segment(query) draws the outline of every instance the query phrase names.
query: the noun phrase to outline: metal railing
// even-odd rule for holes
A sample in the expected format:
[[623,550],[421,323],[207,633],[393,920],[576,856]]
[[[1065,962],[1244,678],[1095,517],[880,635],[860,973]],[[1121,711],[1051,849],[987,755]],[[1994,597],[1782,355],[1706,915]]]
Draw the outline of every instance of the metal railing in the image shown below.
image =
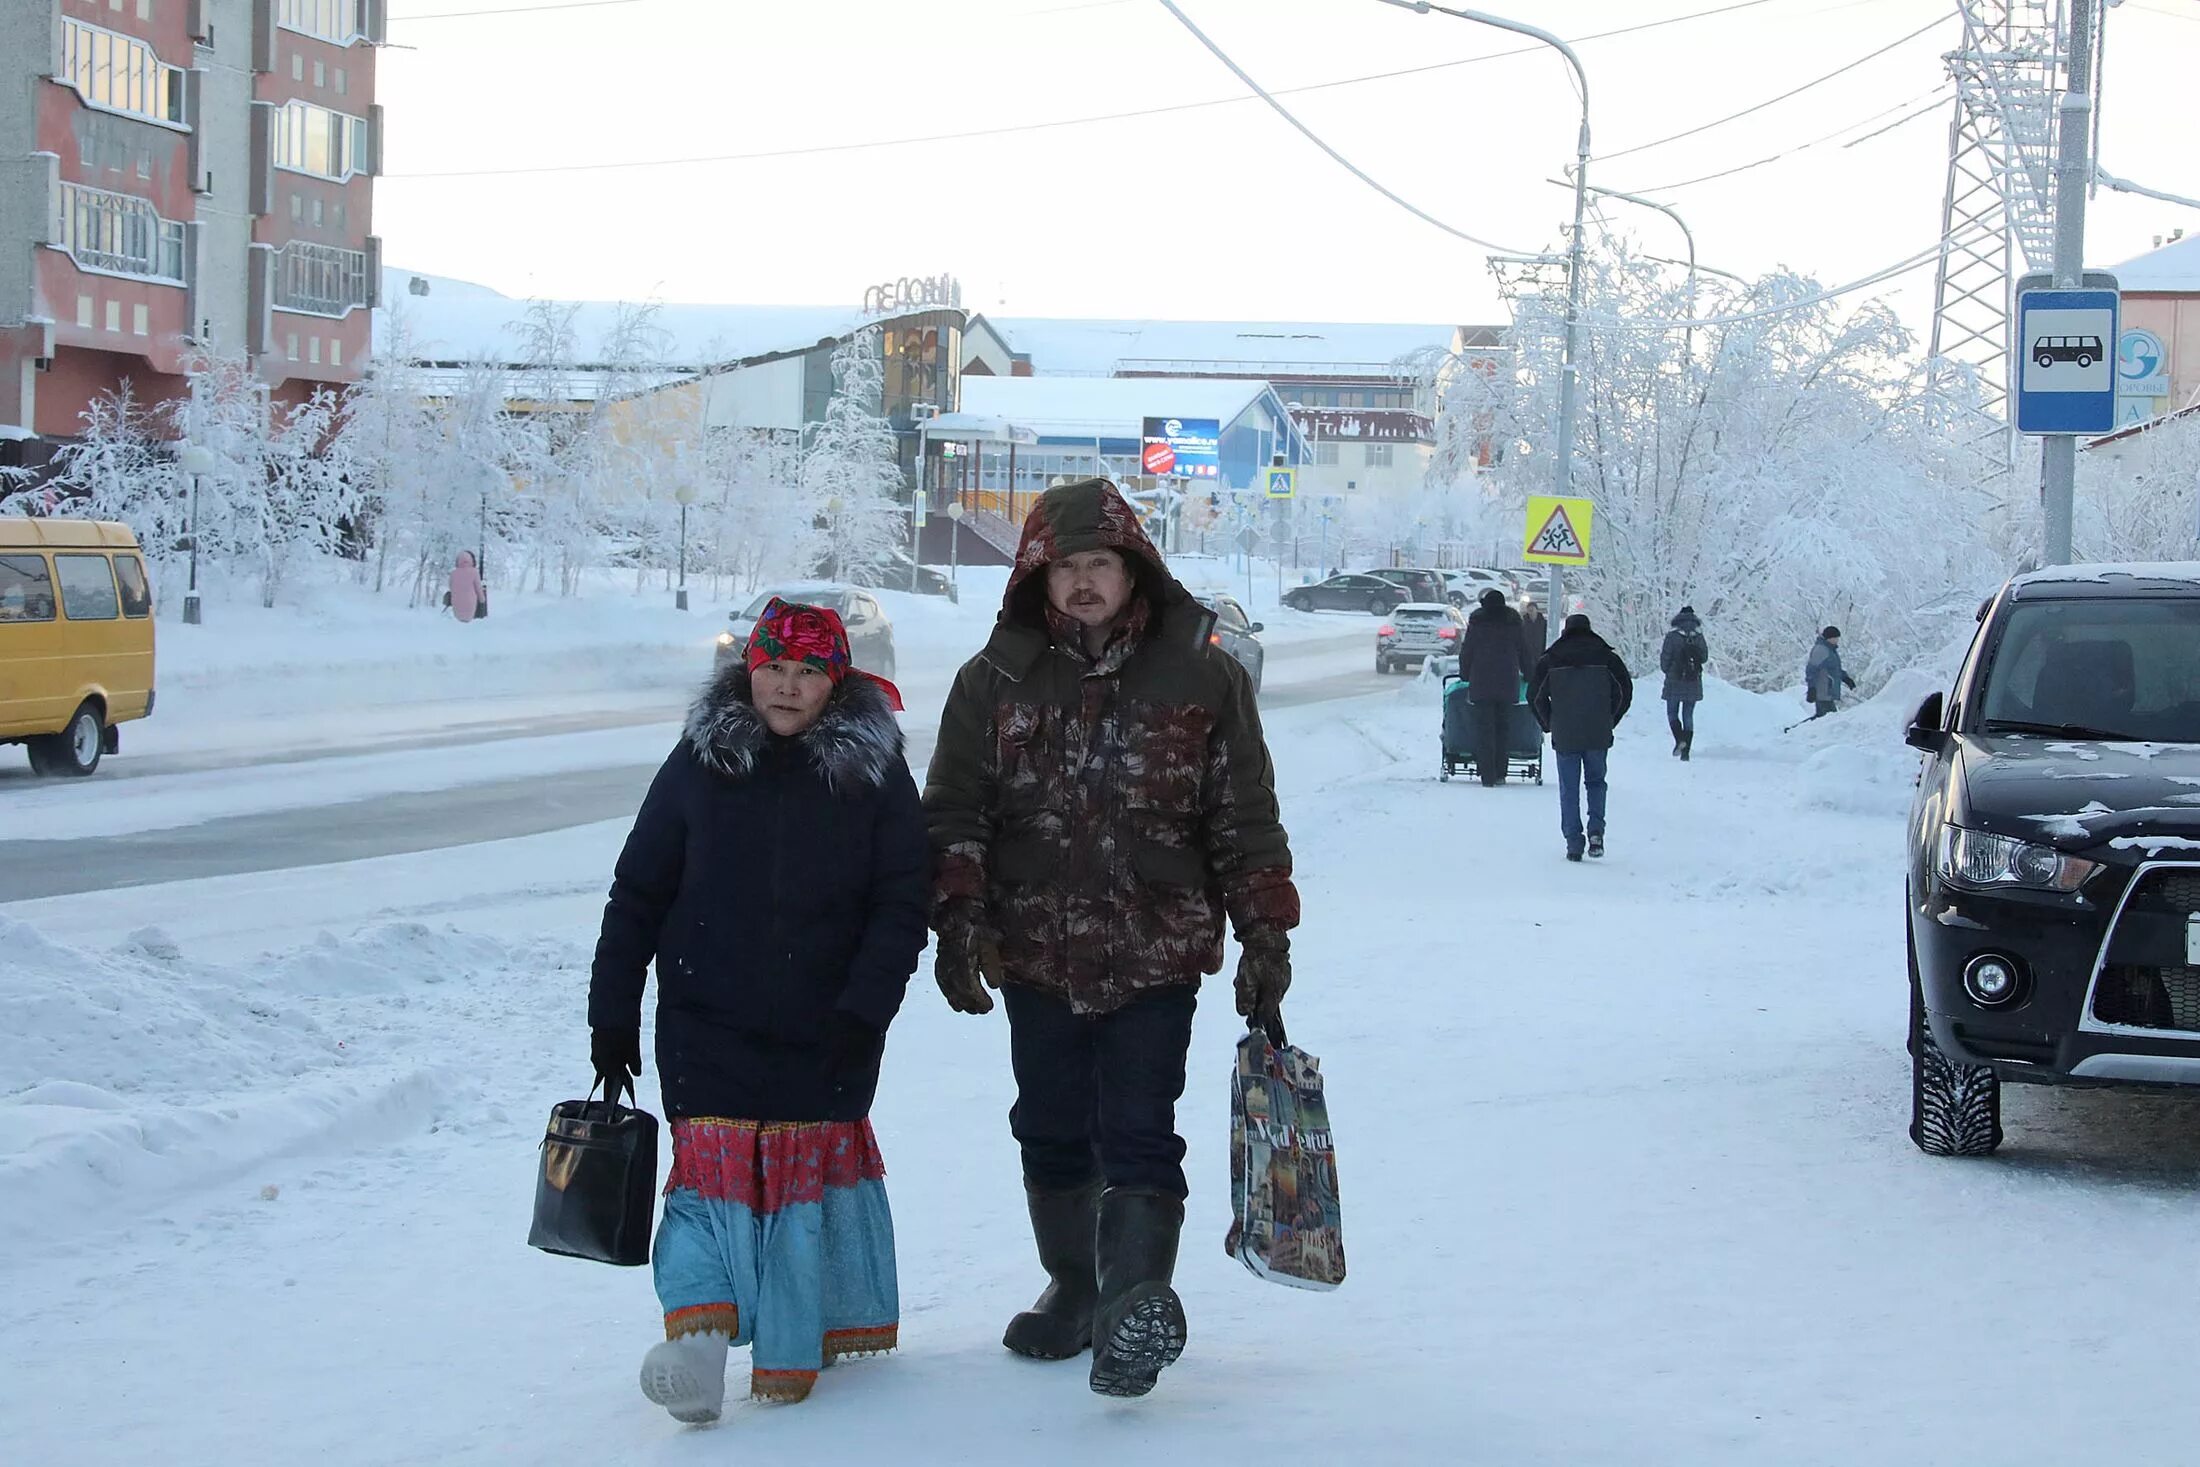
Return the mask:
[[182,222],[163,219],[148,200],[134,196],[64,182],[61,186],[61,216],[58,243],[81,267],[178,283],[184,280],[185,230]]
[[339,318],[370,303],[367,255],[362,251],[292,240],[276,251],[273,304],[276,309]]

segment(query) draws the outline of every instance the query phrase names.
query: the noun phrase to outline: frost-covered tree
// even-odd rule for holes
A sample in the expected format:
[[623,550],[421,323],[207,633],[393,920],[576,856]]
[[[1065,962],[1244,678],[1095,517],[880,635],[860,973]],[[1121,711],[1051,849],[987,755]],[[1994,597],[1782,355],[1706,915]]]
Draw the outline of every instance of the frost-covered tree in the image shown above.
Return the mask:
[[140,403],[128,380],[91,401],[82,415],[79,436],[59,450],[57,480],[52,486],[33,484],[27,478],[0,485],[0,514],[56,514],[119,521],[130,525],[155,566],[166,564],[184,543],[187,488],[164,441],[168,435],[165,405]]
[[830,577],[874,585],[896,549],[905,541],[902,476],[893,429],[881,414],[884,376],[877,328],[854,333],[831,356],[835,390],[822,421],[806,431],[799,474],[802,508],[813,516],[823,535],[823,572]]

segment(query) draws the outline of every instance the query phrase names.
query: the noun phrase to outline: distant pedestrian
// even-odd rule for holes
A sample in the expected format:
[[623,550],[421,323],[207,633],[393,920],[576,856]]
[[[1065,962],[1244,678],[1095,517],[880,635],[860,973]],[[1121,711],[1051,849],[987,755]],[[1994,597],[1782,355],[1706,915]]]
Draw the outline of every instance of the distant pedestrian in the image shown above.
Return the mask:
[[472,551],[461,551],[449,579],[448,604],[455,618],[462,623],[469,623],[483,612],[485,601],[484,586]]
[[1483,786],[1493,788],[1506,782],[1511,711],[1520,701],[1528,663],[1524,655],[1522,617],[1508,605],[1503,591],[1493,588],[1483,591],[1477,609],[1470,614],[1460,653],[1460,676],[1467,682],[1467,695],[1472,706],[1477,769]]
[[[1529,700],[1538,722],[1551,737],[1559,777],[1562,828],[1569,862],[1605,854],[1608,758],[1616,727],[1632,704],[1633,676],[1614,648],[1594,633],[1585,613],[1568,616],[1562,634],[1536,666]],[[1585,781],[1588,794],[1587,822],[1584,828],[1580,795]]]
[[1520,611],[1523,630],[1524,668],[1531,670],[1549,646],[1548,620],[1534,598],[1523,598]]
[[1856,688],[1855,679],[1844,670],[1840,650],[1841,633],[1838,626],[1826,626],[1809,652],[1805,665],[1806,699],[1814,708],[1813,718],[1837,712],[1844,690]]
[[1695,706],[1704,696],[1704,674],[1710,654],[1701,621],[1692,606],[1684,605],[1673,619],[1661,647],[1660,666],[1664,676],[1663,697],[1667,707],[1669,727],[1674,740],[1673,755],[1685,762],[1691,759],[1695,724]]

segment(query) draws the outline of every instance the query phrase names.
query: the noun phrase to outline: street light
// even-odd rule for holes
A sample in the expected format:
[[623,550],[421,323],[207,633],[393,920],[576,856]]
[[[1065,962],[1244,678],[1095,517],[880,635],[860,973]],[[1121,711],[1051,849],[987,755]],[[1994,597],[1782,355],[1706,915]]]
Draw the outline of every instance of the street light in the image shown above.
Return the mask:
[[[1687,258],[1687,275],[1686,316],[1691,321],[1695,320],[1697,304],[1697,281],[1698,269],[1695,244],[1692,232],[1680,214],[1668,205],[1634,194],[1603,187],[1589,186],[1588,191],[1602,197],[1615,198],[1657,211],[1667,216],[1680,228],[1686,242]],[[1685,329],[1686,348],[1692,357],[1692,325]],[[1561,180],[1548,181],[1565,186]]]
[[190,480],[188,517],[189,565],[189,582],[183,610],[183,622],[188,625],[200,625],[202,621],[202,604],[198,589],[199,538],[198,533],[199,480],[202,475],[214,472],[217,466],[215,456],[202,445],[187,442],[178,452],[177,463]]
[[[1381,0],[1387,4],[1425,14],[1433,12],[1527,36],[1559,51],[1573,71],[1581,104],[1574,182],[1574,219],[1568,254],[1568,300],[1563,334],[1555,493],[1565,497],[1572,487],[1574,431],[1578,389],[1578,342],[1583,290],[1583,244],[1590,149],[1589,86],[1577,53],[1561,38],[1539,27],[1478,11],[1448,7],[1425,0]],[[1553,609],[1563,606],[1563,567],[1555,564],[1550,567],[1549,594]]]
[[950,599],[959,605],[959,526],[966,513],[965,507],[959,498],[947,505],[946,513],[951,523],[950,537],[951,541]]
[[675,490],[675,496],[680,508],[679,565],[679,581],[676,593],[676,609],[683,612],[689,610],[689,597],[687,587],[687,558],[688,512],[697,495],[693,483],[683,483]]

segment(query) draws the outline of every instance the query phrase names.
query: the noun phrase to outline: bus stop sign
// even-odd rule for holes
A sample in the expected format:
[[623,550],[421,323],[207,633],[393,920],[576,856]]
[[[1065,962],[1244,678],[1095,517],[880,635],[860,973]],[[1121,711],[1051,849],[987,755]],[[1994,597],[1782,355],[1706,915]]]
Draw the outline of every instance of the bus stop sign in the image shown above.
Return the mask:
[[2023,289],[2018,296],[2016,351],[2018,356],[2017,431],[2030,435],[2086,435],[2112,432],[2116,425],[2116,351],[2119,338],[2120,296],[2115,289]]

